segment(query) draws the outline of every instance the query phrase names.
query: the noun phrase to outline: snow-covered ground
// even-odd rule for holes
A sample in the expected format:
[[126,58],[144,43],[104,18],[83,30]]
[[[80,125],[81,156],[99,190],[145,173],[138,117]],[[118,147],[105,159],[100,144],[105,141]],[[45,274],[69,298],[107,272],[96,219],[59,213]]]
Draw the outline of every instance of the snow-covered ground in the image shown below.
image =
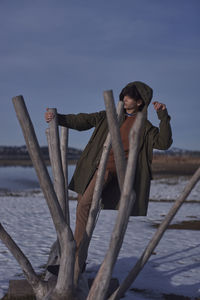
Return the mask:
[[[148,262],[124,297],[123,299],[134,299],[138,300],[149,299],[170,299],[170,296],[163,296],[172,294],[186,296],[192,299],[200,299],[200,239],[199,230],[182,230],[168,229]],[[44,197],[36,185],[32,186],[29,181],[27,188],[23,190],[19,189],[13,189],[12,195],[7,187],[4,189],[0,181],[0,221],[28,257],[37,272],[41,272],[47,260],[50,247],[55,240],[55,232]],[[176,199],[188,180],[186,177],[172,177],[168,178],[156,179],[152,181],[150,197],[154,201],[149,203],[148,217],[131,217],[129,223],[125,238],[113,273],[113,277],[117,277],[121,282],[125,277],[138,259],[156,230],[152,225],[161,221],[173,204],[171,200]],[[116,211],[101,211],[101,213],[91,243],[88,256],[86,273],[89,278],[94,277],[99,267],[108,248],[110,237],[117,213]],[[8,288],[9,280],[14,279],[19,279],[23,277],[20,267],[4,245],[0,241],[0,298],[5,294]],[[200,196],[200,182],[199,182],[179,211],[172,223],[176,223],[185,220],[200,220],[200,212],[199,208]],[[75,214],[76,208],[76,201],[70,201],[71,223],[72,228],[74,229]],[[12,184],[7,182],[8,188]]]
[[[124,299],[164,299],[162,294],[174,294],[187,296],[192,298],[200,297],[200,256],[199,231],[185,230],[168,230],[155,250],[155,255],[152,256],[134,283]],[[47,259],[49,249],[55,238],[55,232],[43,197],[38,195],[30,197],[0,197],[1,208],[0,210],[1,222],[28,257],[33,265],[37,272],[41,272]],[[172,203],[166,202],[150,202],[148,217],[131,217],[129,223],[125,238],[113,275],[122,281],[139,257],[151,238],[156,229],[151,226],[164,218],[163,217],[172,205]],[[117,212],[115,211],[102,211],[99,218],[93,237],[89,251],[87,269],[87,277],[94,277],[103,259],[105,252],[108,248],[110,236]],[[0,242],[0,264],[1,268],[0,277],[0,298],[6,292],[9,280],[23,277],[20,268],[15,260],[3,244]],[[185,203],[178,213],[173,222],[179,222],[183,220],[196,220],[200,218],[199,203]],[[74,228],[76,201],[70,201],[71,219],[72,227]],[[131,291],[132,288],[138,288],[140,292]]]

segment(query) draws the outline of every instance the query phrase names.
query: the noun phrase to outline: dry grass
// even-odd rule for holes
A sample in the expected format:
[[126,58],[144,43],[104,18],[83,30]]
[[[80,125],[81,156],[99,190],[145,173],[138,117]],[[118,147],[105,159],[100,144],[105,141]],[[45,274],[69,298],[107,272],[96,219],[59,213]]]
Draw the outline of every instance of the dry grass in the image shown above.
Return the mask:
[[182,175],[192,175],[197,169],[200,165],[200,157],[184,156],[177,156],[159,155],[155,155],[153,159],[152,166],[153,174],[157,175],[158,174]]
[[[167,229],[171,229],[188,230],[200,230],[200,220],[187,220],[189,221],[185,220],[187,221],[183,221],[179,223],[171,224],[167,227]],[[157,224],[153,224],[153,227],[158,228],[160,224],[156,223]]]

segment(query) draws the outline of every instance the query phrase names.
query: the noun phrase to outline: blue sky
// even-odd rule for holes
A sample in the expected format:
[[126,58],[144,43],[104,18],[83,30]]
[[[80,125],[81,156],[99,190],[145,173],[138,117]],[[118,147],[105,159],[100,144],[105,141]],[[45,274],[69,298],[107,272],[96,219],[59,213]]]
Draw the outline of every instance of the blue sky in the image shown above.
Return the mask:
[[[187,149],[200,150],[200,99],[199,95],[200,61],[200,22],[199,18],[200,0],[113,0],[101,1],[35,0],[13,1],[0,0],[0,101],[1,105],[0,116],[0,145],[24,145],[24,139],[14,111],[11,99],[15,96],[22,94],[24,98],[34,126],[40,145],[46,145],[44,114],[46,107],[56,107],[60,113],[94,112],[104,109],[103,90],[112,89],[117,103],[120,90],[129,82],[137,80],[144,81],[154,89],[154,101],[159,101],[165,103],[172,118],[173,140],[173,146]],[[70,130],[70,145],[82,149],[93,131],[80,132]],[[149,110],[149,120],[157,126],[158,122],[156,114],[151,103]]]

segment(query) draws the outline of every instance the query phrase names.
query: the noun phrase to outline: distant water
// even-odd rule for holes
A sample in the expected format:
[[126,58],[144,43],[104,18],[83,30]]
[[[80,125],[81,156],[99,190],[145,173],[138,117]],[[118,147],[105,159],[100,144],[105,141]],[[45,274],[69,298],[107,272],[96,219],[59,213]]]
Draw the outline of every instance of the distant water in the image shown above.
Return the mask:
[[[32,167],[22,167],[18,166],[16,167],[11,166],[13,167],[8,166],[10,167],[0,167],[0,190],[1,192],[6,191],[22,191],[39,189],[40,188],[37,176],[34,168]],[[68,170],[68,180],[70,180],[73,174],[75,167],[75,165],[69,165]],[[52,177],[52,172],[51,167],[47,167],[48,171],[51,177]]]
[[[0,167],[0,196],[6,194],[10,192],[34,192],[40,190],[39,184],[35,170],[33,167],[18,167]],[[157,178],[151,182],[150,199],[157,200],[173,200],[177,198],[183,190],[188,181],[190,177],[188,176],[172,176],[174,177]],[[200,201],[200,180],[189,196],[188,200]],[[75,169],[75,165],[69,165],[68,170],[68,180],[70,181],[72,177],[73,173]],[[52,178],[52,174],[51,167],[48,167],[48,172]]]

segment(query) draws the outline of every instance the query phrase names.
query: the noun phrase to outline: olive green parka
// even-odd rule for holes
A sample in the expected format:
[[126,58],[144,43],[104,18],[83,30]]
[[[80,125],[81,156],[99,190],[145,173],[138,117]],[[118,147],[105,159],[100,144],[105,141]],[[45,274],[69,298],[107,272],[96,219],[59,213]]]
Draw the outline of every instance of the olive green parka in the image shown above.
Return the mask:
[[[100,112],[92,113],[68,114],[66,115],[58,114],[58,119],[59,125],[78,130],[80,131],[89,129],[95,127],[94,131],[78,162],[69,186],[70,189],[78,193],[83,194],[94,174],[98,166],[101,156],[103,147],[108,131],[107,119],[105,110]],[[150,182],[152,178],[151,163],[152,163],[153,149],[157,149],[164,150],[169,148],[172,143],[172,136],[170,122],[170,117],[166,109],[156,112],[160,121],[159,128],[154,127],[147,119],[141,135],[135,181],[133,185],[136,193],[136,200],[131,215],[146,215],[148,206],[150,186]],[[106,188],[102,195],[104,208],[107,209],[116,209],[120,196],[119,188],[116,177],[112,180]],[[147,104],[148,105],[150,103],[151,99],[150,95]],[[125,119],[125,113],[124,115],[120,127]]]

